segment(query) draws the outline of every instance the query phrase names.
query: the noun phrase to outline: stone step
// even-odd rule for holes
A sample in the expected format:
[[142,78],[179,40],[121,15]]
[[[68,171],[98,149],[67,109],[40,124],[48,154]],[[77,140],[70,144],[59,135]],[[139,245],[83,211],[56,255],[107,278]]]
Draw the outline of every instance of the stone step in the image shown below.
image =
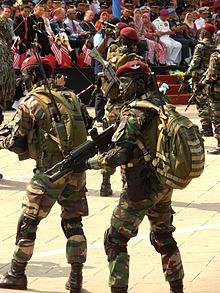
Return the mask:
[[176,105],[187,105],[188,103],[188,101],[191,96],[191,94],[183,94],[178,97],[178,95],[168,95],[169,99],[169,103]]

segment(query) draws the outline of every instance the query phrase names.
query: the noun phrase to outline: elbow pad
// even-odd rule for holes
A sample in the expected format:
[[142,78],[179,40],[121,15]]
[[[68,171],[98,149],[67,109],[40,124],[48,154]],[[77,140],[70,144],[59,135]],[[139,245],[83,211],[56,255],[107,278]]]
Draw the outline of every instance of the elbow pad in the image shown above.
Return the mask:
[[132,156],[133,152],[133,144],[127,143],[116,147],[108,152],[106,157],[106,161],[110,167],[115,168],[120,165],[126,165],[130,160]]

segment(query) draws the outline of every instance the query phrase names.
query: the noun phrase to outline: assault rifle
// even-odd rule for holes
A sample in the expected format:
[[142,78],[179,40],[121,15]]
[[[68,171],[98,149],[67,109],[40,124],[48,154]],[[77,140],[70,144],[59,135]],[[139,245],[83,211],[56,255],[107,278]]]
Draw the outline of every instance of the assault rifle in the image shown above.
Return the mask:
[[110,63],[103,58],[99,51],[96,47],[94,47],[89,54],[89,55],[101,64],[103,68],[103,72],[101,72],[97,75],[102,76],[103,76],[107,79],[108,85],[106,92],[107,94],[115,83],[116,84],[119,86],[119,80],[115,75],[115,71]]
[[180,96],[184,89],[186,85],[186,84],[184,81],[179,88],[178,91],[178,98]]
[[186,112],[192,103],[197,101],[196,98],[196,96],[200,93],[201,93],[205,86],[205,84],[203,82],[206,77],[207,71],[202,75],[202,77],[194,90],[192,95],[188,101],[188,103],[185,109]]
[[[107,150],[111,142],[111,139],[114,133],[114,126],[112,125],[99,134],[98,133],[96,128],[93,128],[90,133],[92,140],[88,140],[83,143],[70,152],[62,161],[58,163],[48,170],[47,169],[46,174],[50,174],[52,171],[59,169],[52,175],[48,175],[50,182],[54,183],[61,178],[71,172],[79,173],[88,169],[86,166],[88,159],[93,157],[99,152],[103,152]],[[84,170],[79,171],[79,167],[85,166]]]

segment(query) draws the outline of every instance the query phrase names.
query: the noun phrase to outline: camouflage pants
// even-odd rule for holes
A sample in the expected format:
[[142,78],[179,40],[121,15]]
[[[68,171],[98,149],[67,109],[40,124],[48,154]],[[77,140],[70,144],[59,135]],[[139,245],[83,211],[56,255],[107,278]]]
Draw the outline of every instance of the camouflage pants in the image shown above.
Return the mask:
[[82,227],[81,217],[89,214],[86,197],[86,190],[85,186],[86,180],[85,173],[82,173],[71,175],[56,184],[50,183],[48,179],[41,171],[35,173],[27,186],[25,196],[22,204],[23,212],[18,222],[18,227],[16,239],[16,245],[14,253],[14,258],[19,262],[25,262],[29,261],[33,253],[37,228],[41,220],[47,217],[51,210],[51,209],[56,202],[61,205],[61,222],[62,228],[67,239],[66,250],[67,263],[83,263],[86,261],[87,249],[87,242]]
[[203,130],[207,130],[208,131],[212,129],[212,125],[211,118],[209,100],[207,94],[205,91],[201,91],[203,92],[196,97],[197,103],[198,116],[199,116],[201,124]]
[[137,202],[133,202],[128,200],[122,196],[111,218],[111,226],[107,231],[105,237],[105,249],[108,256],[110,274],[109,279],[109,287],[124,287],[128,286],[129,272],[129,256],[127,252],[127,243],[131,237],[137,236],[138,228],[142,221],[145,215],[148,217],[150,225],[151,237],[151,243],[160,254],[161,254],[162,266],[165,278],[168,282],[183,279],[184,275],[183,267],[180,253],[172,234],[176,228],[172,225],[173,213],[171,205],[172,190],[168,189],[164,189],[163,191],[158,193],[152,207],[152,201],[147,199]]
[[211,99],[210,101],[211,115],[211,119],[214,126],[214,133],[216,138],[219,139],[220,139],[220,101],[216,101]]

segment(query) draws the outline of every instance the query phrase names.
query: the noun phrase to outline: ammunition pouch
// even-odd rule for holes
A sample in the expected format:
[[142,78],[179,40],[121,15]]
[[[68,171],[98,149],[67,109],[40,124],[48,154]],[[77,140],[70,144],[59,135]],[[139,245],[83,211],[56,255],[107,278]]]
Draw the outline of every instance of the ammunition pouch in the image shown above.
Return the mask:
[[[147,167],[144,163],[144,165],[132,167],[127,169],[126,175],[127,189],[126,188],[127,194],[127,198],[132,201],[138,201],[143,200],[147,198],[148,190],[148,181],[147,183],[148,172]],[[137,188],[138,185],[138,190]]]

